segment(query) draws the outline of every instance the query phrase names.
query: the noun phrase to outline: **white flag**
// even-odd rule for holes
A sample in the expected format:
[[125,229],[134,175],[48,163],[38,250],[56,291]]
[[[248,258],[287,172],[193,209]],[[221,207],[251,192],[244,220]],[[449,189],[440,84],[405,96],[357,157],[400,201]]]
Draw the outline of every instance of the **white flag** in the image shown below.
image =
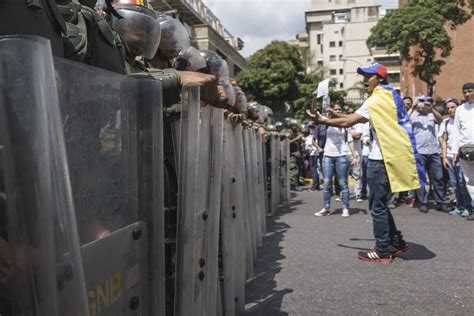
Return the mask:
[[329,92],[329,79],[326,79],[322,81],[318,84],[317,93],[317,98],[325,96],[328,96]]

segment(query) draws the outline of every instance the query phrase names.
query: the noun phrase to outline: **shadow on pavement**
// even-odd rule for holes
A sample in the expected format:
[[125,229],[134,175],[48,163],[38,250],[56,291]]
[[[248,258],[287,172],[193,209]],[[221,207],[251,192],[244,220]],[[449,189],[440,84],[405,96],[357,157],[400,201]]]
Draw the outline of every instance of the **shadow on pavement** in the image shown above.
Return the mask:
[[279,243],[284,239],[285,232],[291,227],[280,220],[281,216],[292,212],[296,210],[297,206],[304,203],[300,200],[293,200],[289,209],[282,206],[274,217],[267,217],[267,233],[264,238],[262,247],[258,249],[258,259],[254,269],[255,276],[247,282],[246,289],[246,311],[245,315],[289,315],[281,309],[282,302],[285,295],[293,292],[293,289],[276,290],[277,284],[275,278],[281,270],[280,260],[286,258],[282,253],[282,248]]
[[[424,246],[416,243],[411,242],[407,242],[408,250],[407,252],[397,255],[396,257],[406,261],[415,260],[429,260],[435,258],[436,254]],[[342,244],[337,244],[337,246],[345,248],[364,251],[368,250],[368,248],[351,246]],[[368,239],[350,238],[351,241],[371,241],[375,242],[375,239]]]
[[[349,210],[350,215],[360,214],[361,213],[365,215],[369,214],[368,213],[367,209],[358,208],[354,208],[350,207]],[[342,208],[338,208],[329,215],[335,215],[342,214]]]

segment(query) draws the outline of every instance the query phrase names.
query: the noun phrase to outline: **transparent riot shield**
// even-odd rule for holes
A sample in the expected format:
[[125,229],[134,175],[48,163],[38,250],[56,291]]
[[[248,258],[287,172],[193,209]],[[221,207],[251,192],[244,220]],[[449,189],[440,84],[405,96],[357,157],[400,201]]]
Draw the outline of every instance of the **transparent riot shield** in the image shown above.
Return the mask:
[[147,249],[148,231],[139,207],[139,172],[138,165],[140,132],[137,121],[138,103],[156,104],[156,100],[147,100],[155,95],[145,94],[137,88],[137,79],[108,72],[92,67],[63,60],[56,60],[55,64],[58,77],[62,116],[79,233],[81,242],[83,264],[91,315],[133,315],[137,313],[147,313],[148,306],[145,283],[148,279],[147,264]]
[[0,37],[0,144],[3,149],[3,162],[0,166],[1,179],[0,230],[0,258],[2,270],[8,276],[0,281],[0,315],[89,315],[79,244],[64,141],[52,55],[49,41],[43,38],[28,36]]
[[258,182],[258,203],[260,207],[259,215],[261,228],[260,229],[262,236],[266,233],[266,205],[267,200],[266,185],[266,176],[265,178],[266,170],[266,163],[264,157],[264,149],[262,141],[262,136],[257,132],[255,133],[257,160]]
[[161,82],[144,73],[131,75],[133,79],[127,81],[128,89],[136,92],[138,131],[140,136],[138,154],[139,194],[139,212],[146,228],[147,247],[146,260],[146,270],[142,270],[147,272],[145,289],[143,294],[145,302],[149,305],[143,308],[144,314],[155,315],[164,315],[166,311],[165,274],[165,254],[164,193],[164,167],[163,144],[163,118],[162,89]]
[[175,301],[175,315],[191,315],[194,307],[194,289],[196,282],[196,277],[199,273],[200,266],[195,261],[195,251],[199,251],[200,247],[196,245],[195,230],[195,224],[196,220],[203,221],[204,218],[197,219],[198,208],[196,203],[197,199],[199,150],[200,92],[198,86],[191,86],[183,89],[182,94],[182,108],[180,124],[180,131],[177,150],[179,151],[178,158],[178,207],[177,230],[176,272]]
[[251,130],[249,129],[243,129],[243,144],[245,159],[245,173],[246,181],[245,179],[246,189],[246,205],[246,221],[248,226],[250,230],[250,234],[251,240],[250,244],[252,252],[252,258],[255,259],[257,255],[257,227],[255,219],[256,209],[254,201],[255,201],[254,190],[253,191],[254,181],[253,183],[254,177],[252,163],[251,134],[250,136]]
[[280,199],[280,152],[279,147],[280,149],[280,142],[279,138],[274,136],[270,141],[271,153],[271,214],[274,215],[278,207]]
[[209,157],[209,161],[202,161],[199,166],[206,165],[208,171],[209,185],[206,202],[204,208],[208,215],[208,219],[204,223],[204,240],[202,250],[202,256],[199,260],[199,264],[203,265],[204,279],[201,285],[202,297],[201,315],[210,315],[214,313],[218,304],[217,300],[219,283],[218,259],[219,251],[219,225],[221,213],[222,187],[223,155],[223,139],[224,117],[224,110],[208,106],[202,110],[210,112],[208,116],[210,120],[206,121],[201,116],[201,124],[209,124],[206,134],[201,133],[203,137],[207,137],[210,141],[208,149]]
[[262,181],[260,173],[261,166],[261,162],[259,161],[257,141],[257,130],[253,128],[250,131],[250,146],[251,158],[250,163],[251,167],[252,185],[254,211],[253,215],[255,224],[257,247],[262,246],[262,220],[261,213],[263,212],[262,207],[263,196],[261,190],[260,191]]
[[289,141],[286,137],[280,140],[280,154],[281,158],[280,163],[281,161],[280,178],[281,183],[280,185],[281,189],[280,192],[281,202],[285,204],[288,208],[290,203],[290,190],[289,167],[289,160],[290,156],[289,145]]
[[221,224],[222,257],[223,267],[223,283],[222,287],[223,295],[223,305],[224,315],[230,315],[241,314],[244,310],[246,270],[246,249],[250,251],[249,259],[252,260],[251,251],[250,247],[246,248],[250,240],[248,233],[244,230],[244,224],[246,212],[246,205],[245,201],[246,189],[244,166],[245,159],[243,153],[242,130],[242,126],[226,121],[224,125],[224,142],[223,155],[224,161],[222,179],[222,201]]
[[215,313],[217,303],[218,269],[218,241],[221,195],[222,150],[223,110],[215,109],[210,106],[200,107],[199,86],[185,87],[182,92],[182,111],[178,144],[179,148],[178,168],[178,195],[177,248],[175,309],[176,315],[206,315]]

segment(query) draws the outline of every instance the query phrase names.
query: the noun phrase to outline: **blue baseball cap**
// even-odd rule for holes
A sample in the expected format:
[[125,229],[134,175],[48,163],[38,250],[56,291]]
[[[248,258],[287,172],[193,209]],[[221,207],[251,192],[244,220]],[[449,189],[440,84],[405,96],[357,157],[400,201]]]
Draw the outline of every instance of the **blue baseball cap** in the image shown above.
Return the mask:
[[376,74],[380,76],[385,79],[387,79],[388,74],[387,69],[383,64],[375,63],[365,67],[358,67],[357,69],[357,73],[361,75],[368,75],[366,74],[374,75]]

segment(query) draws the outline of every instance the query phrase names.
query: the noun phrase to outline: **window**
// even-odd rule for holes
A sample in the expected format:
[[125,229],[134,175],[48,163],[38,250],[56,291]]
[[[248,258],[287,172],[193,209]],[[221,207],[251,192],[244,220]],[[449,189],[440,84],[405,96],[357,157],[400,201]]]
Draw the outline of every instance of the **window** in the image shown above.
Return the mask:
[[318,67],[323,67],[323,61],[319,60],[317,63]]
[[346,13],[334,13],[334,23],[345,23],[347,21],[347,17]]
[[336,61],[336,55],[330,55],[330,56],[329,60],[332,61]]
[[388,75],[388,79],[389,83],[399,83],[400,81],[400,74],[398,73],[389,73]]
[[344,88],[344,84],[343,83],[339,83],[339,88],[342,89]]
[[342,60],[343,59],[343,55],[341,55],[343,54],[339,55],[339,60]]
[[336,75],[337,73],[336,69],[330,69],[330,75]]
[[336,30],[336,31],[333,32],[336,34],[338,34],[340,32]]
[[343,41],[339,41],[339,47],[342,47],[343,45]]
[[344,70],[343,69],[339,69],[339,74],[342,75],[344,74]]
[[330,47],[336,47],[336,42],[335,41],[331,41],[329,44]]
[[318,34],[317,37],[317,44],[320,45],[321,45],[322,34]]

